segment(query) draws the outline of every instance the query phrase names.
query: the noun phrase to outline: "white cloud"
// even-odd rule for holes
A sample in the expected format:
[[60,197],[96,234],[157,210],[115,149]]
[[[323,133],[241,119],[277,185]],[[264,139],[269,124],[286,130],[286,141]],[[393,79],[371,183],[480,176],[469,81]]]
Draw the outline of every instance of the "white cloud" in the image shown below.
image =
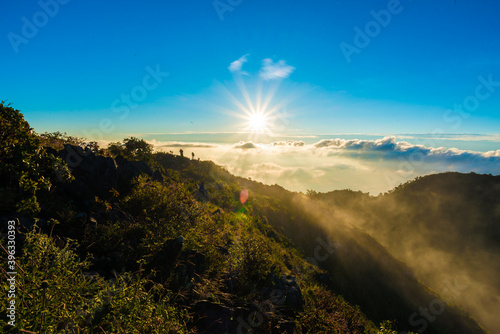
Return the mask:
[[286,140],[263,143],[246,140],[233,144],[219,144],[171,142],[155,142],[155,147],[168,151],[168,147],[177,154],[178,149],[191,147],[195,154],[202,160],[210,160],[227,168],[233,174],[269,184],[278,184],[290,190],[301,191],[312,189],[319,191],[328,191],[347,188],[365,191],[375,194],[387,191],[402,183],[417,176],[440,172],[450,171],[500,174],[500,150],[485,152],[478,152],[442,147],[435,148],[422,145],[416,145],[403,141],[399,141],[394,137],[386,137],[377,140],[343,139],[328,139],[309,144],[301,141]]
[[[367,159],[374,158],[385,159],[389,160],[396,159],[407,159],[421,163],[426,162],[442,162],[455,164],[459,163],[479,165],[487,164],[496,171],[500,165],[500,150],[487,152],[477,152],[452,148],[439,147],[439,148],[428,147],[421,145],[416,145],[403,141],[397,142],[394,136],[376,140],[360,140],[356,139],[348,140],[338,138],[334,139],[322,140],[314,144],[313,146],[320,149],[330,149],[334,150],[338,153],[351,153]],[[379,153],[374,155],[373,153]]]
[[281,79],[289,77],[289,76],[295,69],[293,66],[287,65],[284,60],[280,60],[275,64],[271,58],[267,58],[262,61],[262,66],[260,72],[260,77],[265,80]]
[[488,157],[500,157],[500,150],[495,150],[497,151],[490,151],[485,153],[485,156]]
[[238,60],[233,61],[228,68],[231,72],[240,72],[244,74],[246,74],[246,72],[241,72],[241,71],[243,64],[247,62],[249,54],[246,54],[238,59]]
[[239,142],[239,143],[234,145],[233,148],[242,149],[255,149],[260,147],[256,144],[250,141],[247,142]]

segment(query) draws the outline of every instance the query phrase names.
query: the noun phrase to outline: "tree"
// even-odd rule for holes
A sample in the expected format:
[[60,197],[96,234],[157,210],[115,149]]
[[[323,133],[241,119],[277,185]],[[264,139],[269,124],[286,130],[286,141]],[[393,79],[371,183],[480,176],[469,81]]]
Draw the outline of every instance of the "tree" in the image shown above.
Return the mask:
[[149,161],[151,159],[151,155],[153,151],[153,146],[142,139],[140,139],[133,137],[124,139],[124,152],[127,157],[145,161]]
[[32,215],[39,212],[40,208],[37,196],[41,193],[49,191],[54,183],[71,179],[71,175],[67,166],[63,160],[48,153],[41,145],[40,139],[33,131],[20,111],[1,101],[0,108],[0,210],[9,211],[15,207],[17,212]]
[[115,157],[119,155],[124,155],[124,151],[122,143],[118,142],[113,142],[108,144],[107,150],[109,153],[110,154]]
[[46,132],[38,135],[41,141],[41,146],[48,146],[53,148],[59,150],[63,149],[66,144],[78,146],[84,145],[86,139],[82,138],[73,136],[68,136],[66,132],[62,133],[59,131],[50,133]]

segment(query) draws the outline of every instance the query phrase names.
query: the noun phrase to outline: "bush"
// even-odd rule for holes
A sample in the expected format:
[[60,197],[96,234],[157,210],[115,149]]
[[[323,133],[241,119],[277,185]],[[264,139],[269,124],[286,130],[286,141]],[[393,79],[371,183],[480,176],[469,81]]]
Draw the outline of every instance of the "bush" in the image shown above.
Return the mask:
[[149,144],[145,140],[134,137],[125,138],[122,143],[118,142],[110,143],[107,148],[109,153],[113,156],[123,155],[126,158],[130,160],[137,160],[144,161],[150,163],[152,162],[153,145]]
[[[89,261],[80,261],[74,251],[76,245],[70,241],[63,249],[58,248],[47,235],[30,232],[27,236],[25,244],[24,255],[16,260],[23,270],[19,270],[16,279],[17,292],[16,297],[16,325],[18,329],[44,333],[80,333],[84,332],[129,333],[187,333],[188,318],[186,313],[170,305],[168,293],[163,286],[155,284],[144,278],[139,277],[139,273],[123,275],[112,281],[107,281],[98,276],[85,276],[83,271],[89,267]],[[0,326],[5,326],[7,317],[3,315],[0,319]]]
[[14,207],[17,212],[29,215],[40,213],[39,197],[50,190],[55,182],[70,180],[71,175],[63,160],[46,152],[41,145],[39,139],[34,133],[20,111],[6,105],[1,101],[0,106],[0,204],[0,210],[7,211],[13,211]]
[[142,223],[148,235],[148,239],[158,244],[162,244],[166,239],[176,237],[185,230],[193,223],[192,219],[195,217],[196,205],[194,200],[187,190],[181,184],[168,186],[156,181],[152,181],[143,176],[139,178],[131,193],[122,201],[123,209],[133,215],[136,219]]

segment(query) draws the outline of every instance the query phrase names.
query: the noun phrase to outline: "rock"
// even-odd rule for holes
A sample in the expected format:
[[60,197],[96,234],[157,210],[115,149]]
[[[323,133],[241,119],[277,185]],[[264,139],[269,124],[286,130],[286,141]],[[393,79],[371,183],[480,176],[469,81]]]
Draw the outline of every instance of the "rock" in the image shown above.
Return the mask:
[[154,270],[156,271],[155,279],[163,284],[167,280],[175,266],[183,247],[183,237],[179,235],[179,237],[165,241],[160,250],[156,252],[146,266],[145,269],[149,271]]
[[232,329],[231,320],[233,316],[233,310],[230,308],[223,305],[214,303],[207,301],[197,301],[192,307],[192,309],[197,316],[197,320],[196,325],[199,332],[204,333],[220,334],[233,333]]
[[146,163],[142,161],[128,161],[124,159],[121,164],[119,164],[117,171],[118,178],[122,180],[126,180],[128,181],[134,178],[138,177],[142,174],[146,174],[152,176],[153,172],[150,166]]
[[159,170],[155,170],[153,173],[152,177],[153,181],[163,182],[164,180],[163,176]]
[[[115,159],[109,157],[97,156],[89,149],[83,149],[79,146],[66,145],[58,154],[68,165],[75,179],[72,183],[62,185],[68,194],[84,203],[85,200],[92,199],[96,196],[106,199],[110,196],[109,191],[113,189],[123,188],[127,190],[131,180],[138,177],[142,174],[153,175],[153,171],[149,165],[142,161],[129,161],[120,155]],[[162,177],[157,172],[157,178]]]
[[122,258],[120,253],[116,251],[110,252],[105,255],[96,255],[92,261],[93,265],[92,264],[91,270],[96,272],[100,275],[106,278],[114,277],[116,272],[123,272],[124,268],[124,262]]
[[99,257],[95,257],[92,261],[93,265],[91,269],[96,272],[100,275],[104,277],[108,277],[112,276],[113,266],[113,262],[110,257],[101,256],[97,256]]
[[103,197],[109,196],[109,190],[117,187],[118,181],[117,167],[115,162],[111,157],[96,156],[90,149],[84,150],[80,146],[65,145],[65,148],[59,152],[59,156],[67,163],[75,179],[72,183],[62,185],[65,190],[73,197],[83,200],[92,199],[96,196]]
[[302,311],[305,303],[299,286],[297,284],[294,276],[287,276],[283,275],[279,278],[276,274],[272,274],[273,287],[263,288],[262,293],[263,297],[273,303],[275,307],[283,311],[283,313],[291,316],[297,312]]

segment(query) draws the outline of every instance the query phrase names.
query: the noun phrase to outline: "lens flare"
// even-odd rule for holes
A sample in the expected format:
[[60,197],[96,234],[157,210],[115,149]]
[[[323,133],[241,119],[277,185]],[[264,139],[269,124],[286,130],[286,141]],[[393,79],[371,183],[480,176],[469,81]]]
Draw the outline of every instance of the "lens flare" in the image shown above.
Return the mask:
[[242,191],[241,189],[240,196],[240,202],[243,204],[245,204],[248,199],[249,194],[247,189],[243,189]]

